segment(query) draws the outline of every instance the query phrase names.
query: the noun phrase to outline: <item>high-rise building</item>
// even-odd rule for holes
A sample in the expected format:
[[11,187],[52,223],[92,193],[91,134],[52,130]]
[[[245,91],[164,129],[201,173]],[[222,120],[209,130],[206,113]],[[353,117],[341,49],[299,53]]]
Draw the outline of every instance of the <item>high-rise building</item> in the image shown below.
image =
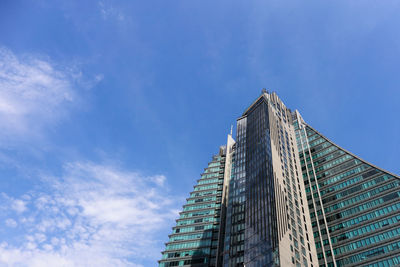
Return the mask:
[[364,266],[373,267],[400,266],[400,178],[365,161],[336,145],[304,122],[299,113],[295,111],[293,118],[302,171],[302,176],[309,208],[316,248],[320,266]]
[[225,242],[223,266],[289,266],[299,264],[305,266],[318,264],[304,185],[301,176],[300,158],[297,150],[295,130],[293,125],[291,112],[276,95],[264,93],[249,107],[237,121],[236,147],[233,172],[230,182],[226,222],[226,234]]
[[400,178],[365,161],[336,145],[306,123],[298,111],[292,111],[286,107],[276,94],[264,91],[237,120],[236,143],[230,133],[227,145],[222,147],[205,170],[183,208],[160,260],[159,267],[180,266],[256,267],[261,266],[371,266],[382,267],[400,265]]
[[228,140],[228,146],[224,146],[220,147],[218,155],[213,156],[212,160],[205,169],[190,195],[179,217],[166,245],[166,249],[162,254],[162,258],[159,262],[159,267],[180,266],[216,266],[217,256],[217,250],[224,237],[223,231],[221,231],[221,216],[225,216],[221,205],[225,205],[224,187],[227,188],[225,180],[228,181],[230,170],[233,139],[229,135]]

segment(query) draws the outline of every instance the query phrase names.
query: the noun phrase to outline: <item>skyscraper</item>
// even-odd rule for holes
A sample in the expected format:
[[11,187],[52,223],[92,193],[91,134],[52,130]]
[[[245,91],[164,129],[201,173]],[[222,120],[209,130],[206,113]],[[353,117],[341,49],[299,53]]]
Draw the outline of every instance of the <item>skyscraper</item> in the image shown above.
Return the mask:
[[294,122],[302,172],[302,176],[305,186],[315,242],[320,266],[353,266],[358,265],[375,267],[400,265],[400,178],[365,161],[335,144],[304,122],[297,111],[294,116]]
[[162,259],[159,263],[159,266],[216,266],[217,256],[217,250],[224,237],[221,227],[221,215],[225,217],[224,210],[221,205],[225,205],[225,201],[224,188],[227,188],[225,180],[229,180],[230,169],[233,139],[229,135],[228,140],[228,146],[221,146],[218,154],[213,156],[212,160],[205,169],[190,195],[179,217],[167,244],[166,249],[162,254]]
[[360,264],[364,266],[392,266],[400,264],[400,178],[368,163],[333,143],[316,131],[303,120],[299,112],[288,109],[275,93],[264,91],[237,120],[236,143],[229,134],[227,145],[222,147],[205,170],[187,201],[167,244],[160,263],[160,267],[179,266],[222,266],[226,267],[243,266],[352,266]]

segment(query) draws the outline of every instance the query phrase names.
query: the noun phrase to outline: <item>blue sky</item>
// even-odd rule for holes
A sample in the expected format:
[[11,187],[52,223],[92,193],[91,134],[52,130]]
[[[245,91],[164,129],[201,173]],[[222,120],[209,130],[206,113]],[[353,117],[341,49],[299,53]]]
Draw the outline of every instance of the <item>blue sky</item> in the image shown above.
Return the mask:
[[199,175],[211,157],[225,141],[231,125],[264,88],[277,92],[289,108],[298,109],[308,123],[336,143],[376,165],[399,175],[400,127],[398,112],[400,98],[400,33],[400,3],[396,1],[170,1],[31,1],[5,0],[0,3],[0,265],[19,266],[155,266],[180,208]]

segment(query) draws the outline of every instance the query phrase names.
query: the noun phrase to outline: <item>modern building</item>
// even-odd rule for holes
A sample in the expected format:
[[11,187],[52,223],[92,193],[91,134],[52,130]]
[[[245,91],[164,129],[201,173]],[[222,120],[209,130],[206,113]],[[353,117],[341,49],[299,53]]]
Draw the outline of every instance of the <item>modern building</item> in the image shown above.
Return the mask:
[[224,235],[221,229],[221,216],[225,216],[222,212],[222,205],[225,205],[224,188],[227,188],[225,181],[229,181],[229,177],[231,161],[231,153],[228,151],[232,149],[233,140],[229,135],[228,140],[228,147],[224,146],[220,147],[218,155],[213,156],[212,160],[205,169],[189,197],[182,211],[170,236],[164,252],[162,252],[162,258],[159,262],[159,267],[180,266],[216,266],[217,256],[217,250],[221,241],[223,240]]
[[400,178],[365,161],[335,144],[304,122],[299,113],[295,112],[293,118],[295,128],[303,180],[310,213],[317,254],[320,266],[360,266],[377,267],[400,266]]
[[180,266],[256,267],[261,266],[371,266],[382,267],[400,265],[400,178],[368,163],[338,146],[316,131],[303,120],[299,112],[288,109],[276,94],[264,91],[237,120],[236,143],[230,134],[227,142],[213,158],[197,183],[181,213],[159,262],[159,267]]

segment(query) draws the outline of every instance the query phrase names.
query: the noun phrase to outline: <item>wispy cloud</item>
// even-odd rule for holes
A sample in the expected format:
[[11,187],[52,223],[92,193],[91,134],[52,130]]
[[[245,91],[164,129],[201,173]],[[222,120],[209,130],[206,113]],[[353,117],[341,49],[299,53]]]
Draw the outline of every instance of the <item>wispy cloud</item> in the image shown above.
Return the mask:
[[26,206],[26,202],[22,200],[18,199],[12,202],[11,207],[12,209],[19,213],[23,213],[27,209]]
[[7,48],[0,46],[0,144],[9,142],[11,140],[21,140],[21,138],[34,137],[42,136],[44,128],[57,122],[70,111],[70,108],[80,103],[82,99],[78,90],[92,88],[104,78],[103,74],[98,74],[91,78],[84,77],[81,71],[75,66],[61,66],[51,61],[48,57],[29,54],[21,55],[17,55]]
[[10,218],[5,221],[6,226],[11,227],[15,227],[17,226],[17,222],[13,219]]
[[73,73],[69,71],[56,68],[50,61],[31,56],[16,56],[12,51],[0,46],[0,137],[3,139],[7,137],[38,134],[38,132],[41,128],[49,123],[53,122],[65,112],[68,104],[73,103],[76,98],[76,93],[73,89]]
[[[156,239],[157,232],[165,223],[176,216],[175,205],[165,191],[165,176],[161,175],[149,176],[144,176],[136,172],[131,172],[112,166],[97,164],[90,162],[76,162],[65,165],[64,174],[59,178],[51,176],[42,177],[43,181],[42,189],[30,191],[18,199],[11,198],[3,193],[2,198],[3,205],[2,209],[6,217],[2,220],[7,227],[20,231],[18,236],[14,235],[0,244],[0,265],[5,264],[23,266],[141,266],[140,259],[154,259],[154,263],[159,256],[159,243]],[[130,262],[131,258],[139,262]],[[16,203],[13,208],[12,203]]]
[[123,21],[125,20],[125,16],[122,11],[118,8],[103,0],[98,3],[100,10],[102,18],[106,20],[107,19],[115,19],[119,21]]

